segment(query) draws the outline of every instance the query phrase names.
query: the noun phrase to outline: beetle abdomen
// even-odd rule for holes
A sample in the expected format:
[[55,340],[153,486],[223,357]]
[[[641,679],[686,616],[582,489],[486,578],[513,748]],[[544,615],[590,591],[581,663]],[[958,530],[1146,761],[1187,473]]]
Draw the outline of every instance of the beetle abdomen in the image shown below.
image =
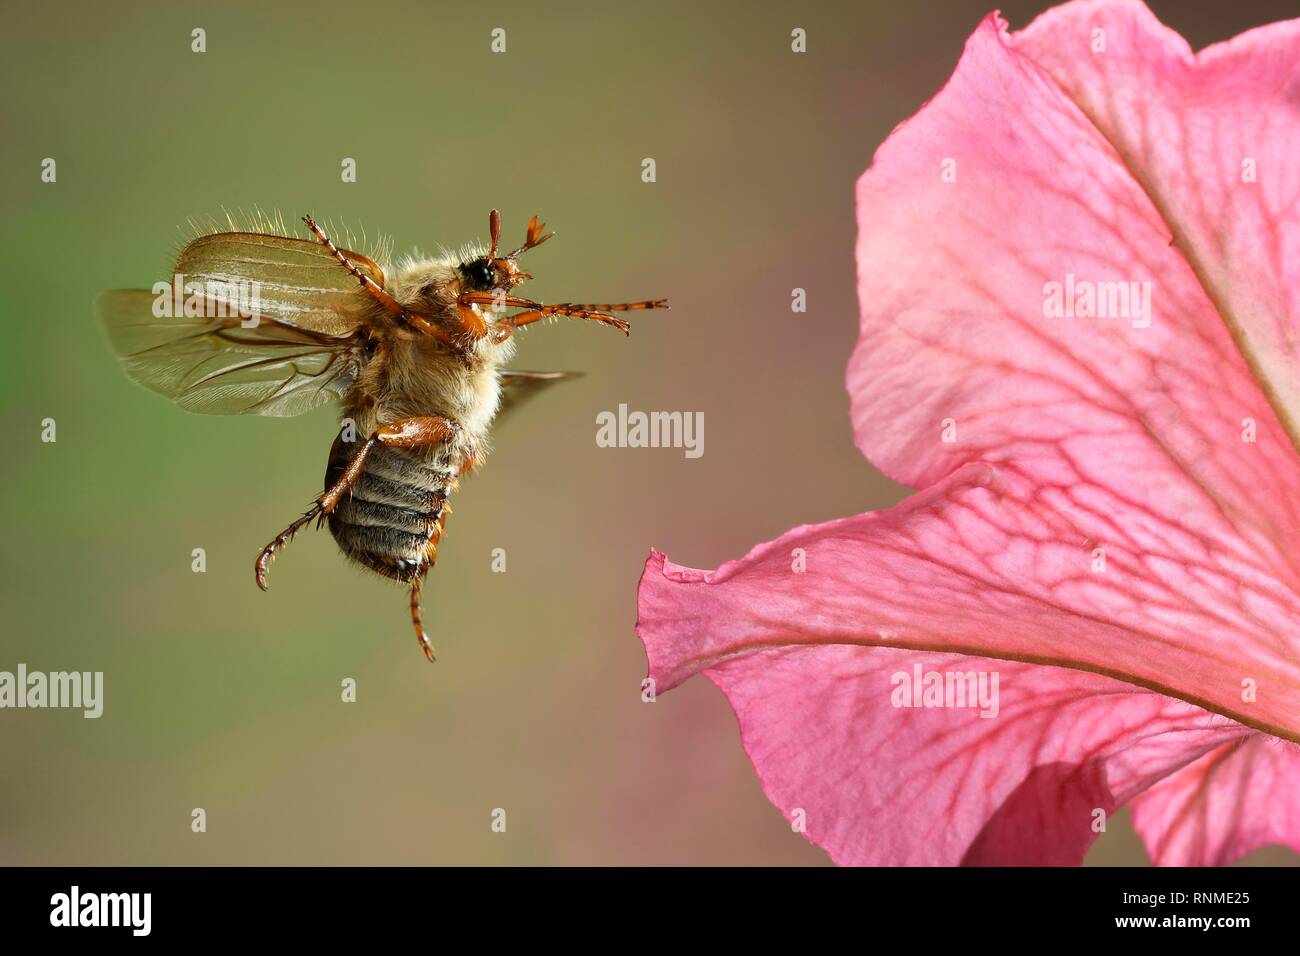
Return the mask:
[[[406,582],[424,571],[435,558],[447,510],[446,499],[453,486],[454,475],[390,447],[374,446],[363,473],[328,518],[331,532],[345,555],[384,576]],[[326,473],[325,488],[331,488],[358,447],[339,438],[334,441]]]

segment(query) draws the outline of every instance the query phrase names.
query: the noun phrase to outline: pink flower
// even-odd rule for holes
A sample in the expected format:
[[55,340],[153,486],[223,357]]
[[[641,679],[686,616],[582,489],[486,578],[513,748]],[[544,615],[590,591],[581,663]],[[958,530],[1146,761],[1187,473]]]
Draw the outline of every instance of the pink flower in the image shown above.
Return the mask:
[[711,573],[683,568],[652,552],[639,588],[639,626],[658,693],[701,671],[727,694],[767,796],[840,864],[1079,863],[1109,814],[1125,803],[1156,864],[1223,864],[1268,843],[1300,848],[1300,225],[1300,20],[1273,24],[1195,54],[1140,3],[1108,0],[1058,6],[1015,35],[993,14],[977,28],[946,88],[887,140],[857,185],[860,337],[846,374],[857,444],[887,476],[921,490],[894,509],[796,529]]

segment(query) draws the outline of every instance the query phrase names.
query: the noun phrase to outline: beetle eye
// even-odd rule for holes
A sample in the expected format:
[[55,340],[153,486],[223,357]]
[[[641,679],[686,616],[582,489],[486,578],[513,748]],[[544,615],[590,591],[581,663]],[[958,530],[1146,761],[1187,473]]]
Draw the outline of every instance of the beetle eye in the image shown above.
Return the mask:
[[467,264],[464,268],[465,275],[469,282],[476,290],[489,291],[496,285],[496,272],[486,259],[480,259]]

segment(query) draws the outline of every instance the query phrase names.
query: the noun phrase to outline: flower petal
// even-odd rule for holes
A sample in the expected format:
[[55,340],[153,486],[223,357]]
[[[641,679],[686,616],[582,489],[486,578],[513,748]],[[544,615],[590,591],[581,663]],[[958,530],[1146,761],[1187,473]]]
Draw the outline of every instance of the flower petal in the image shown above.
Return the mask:
[[[788,813],[806,809],[809,834],[842,862],[1077,862],[1092,837],[1078,827],[1083,810],[1110,810],[1168,773],[1175,782],[1235,740],[1265,740],[1239,724],[1300,741],[1300,554],[1291,546],[1300,534],[1300,300],[1300,166],[1300,22],[1270,26],[1196,55],[1134,2],[1070,3],[1014,37],[992,16],[972,36],[950,84],[885,143],[858,185],[860,338],[847,374],[858,447],[892,479],[925,489],[893,510],[797,529],[712,573],[679,567],[653,552],[640,585],[638,626],[659,691],[702,669],[728,693],[768,795]],[[951,710],[883,711],[880,675],[891,666],[916,659],[966,669],[977,659],[1017,680],[1009,724]],[[1211,843],[1227,855],[1244,845],[1220,817]]]
[[[847,372],[858,445],[877,466],[898,481],[924,488],[977,461],[994,463],[1012,490],[1002,501],[1016,511],[990,520],[1014,551],[997,559],[1027,578],[1020,586],[1067,610],[1125,628],[1136,647],[1080,647],[1077,633],[1042,633],[1036,655],[1132,678],[1292,739],[1300,739],[1300,646],[1296,630],[1300,569],[1300,460],[1286,427],[1299,407],[1300,279],[1300,21],[1274,25],[1194,55],[1138,2],[1067,4],[1013,38],[993,16],[974,33],[948,86],[883,145],[858,185],[860,338]],[[1093,311],[1121,311],[1125,291],[1129,315],[1063,316],[1053,311],[1055,297],[1081,307],[1084,288],[1094,291]],[[1105,555],[1107,574],[1086,585],[1088,553]],[[1243,681],[1267,681],[1258,703],[1242,708]],[[1004,657],[1007,643],[993,636],[978,649]]]
[[[1132,0],[1109,0],[1103,3],[1057,7],[1014,38],[1014,48],[1043,68],[1105,138],[1173,234],[1176,254],[1187,262],[1205,294],[1207,308],[1173,315],[1189,332],[1222,321],[1295,441],[1300,434],[1300,211],[1296,206],[1300,179],[1300,19],[1258,29],[1194,55],[1182,37],[1161,25],[1147,7]],[[1079,55],[1101,29],[1105,34],[1105,53]]]
[[[1062,466],[1087,465],[1086,481],[1124,492],[1134,503],[1199,526],[1203,517],[1226,523],[1294,578],[1296,565],[1286,545],[1300,527],[1300,459],[1284,426],[1300,413],[1300,213],[1300,21],[1270,26],[1194,56],[1138,3],[1068,4],[1013,37],[991,16],[972,37],[946,89],[888,139],[858,183],[860,336],[847,376],[858,444],[871,461],[899,482],[923,488],[972,460],[1012,460],[1050,476]],[[1090,290],[1093,313],[1128,311],[1129,315],[1050,315],[1056,305],[1084,308]],[[1105,52],[1091,52],[1093,30],[1105,30]],[[1254,161],[1254,181],[1242,182],[1246,159]]]
[[1258,734],[1221,745],[1136,798],[1131,805],[1134,826],[1145,842],[1153,862],[1159,865],[1225,865],[1266,845],[1284,845],[1300,853],[1300,750],[1294,745]]
[[[1278,735],[1300,739],[1300,661],[1289,655],[1283,633],[1300,610],[1295,594],[1206,535],[1161,520],[1117,497],[1073,498],[1065,488],[1044,488],[1009,466],[973,464],[892,509],[796,529],[713,572],[687,570],[652,552],[640,585],[638,629],[650,659],[650,674],[660,692],[726,659],[782,645],[855,644],[960,653],[1076,668],[1123,679]],[[1094,558],[1086,524],[1110,527],[1105,558]]]
[[[825,848],[837,863],[849,865],[1078,865],[1104,819],[1137,791],[1223,742],[1257,735],[1184,704],[1097,675],[981,658],[846,646],[776,649],[721,663],[707,672],[728,697],[739,719],[744,742],[769,798],[811,841]],[[895,675],[911,676],[917,666],[928,672],[998,674],[996,715],[984,720],[974,708],[894,708]]]

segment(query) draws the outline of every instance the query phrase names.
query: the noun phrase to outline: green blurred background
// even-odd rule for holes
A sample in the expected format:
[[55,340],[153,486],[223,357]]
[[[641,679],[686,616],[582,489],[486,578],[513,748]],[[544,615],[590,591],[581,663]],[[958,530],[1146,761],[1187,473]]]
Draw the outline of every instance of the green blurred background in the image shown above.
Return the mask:
[[[722,696],[701,678],[647,706],[639,697],[645,658],[634,632],[636,579],[651,544],[692,566],[711,567],[792,526],[891,505],[906,493],[869,467],[853,447],[841,374],[855,336],[852,184],[883,137],[941,86],[990,0],[894,3],[391,4],[297,3],[6,4],[0,50],[4,141],[0,185],[4,530],[2,668],[104,670],[106,713],[7,710],[0,715],[0,863],[826,864],[763,797]],[[190,416],[126,380],[91,316],[96,291],[165,279],[188,219],[254,205],[335,219],[393,236],[398,251],[482,237],[489,208],[500,207],[509,242],[540,212],[559,236],[527,261],[543,301],[671,297],[674,310],[636,318],[632,338],[571,321],[522,334],[518,367],[584,370],[586,377],[542,397],[499,430],[495,456],[460,492],[425,604],[440,663],[426,665],[410,632],[403,590],[346,565],[327,534],[303,534],[274,565],[271,593],[258,593],[250,569],[257,550],[316,496],[336,421],[330,409],[291,420]],[[594,415],[619,405],[705,412],[705,452],[596,448]],[[1197,47],[1296,12],[1295,2],[1154,2],[1154,9]],[[1143,862],[1146,856],[1124,817],[1095,845],[1089,863]],[[1017,29],[1047,5],[1006,1],[1003,12]],[[791,288],[808,289],[808,314],[790,314]],[[807,30],[808,54],[789,52],[791,28]],[[42,158],[57,159],[57,184],[39,182]],[[507,53],[489,52],[492,28],[507,29]],[[491,549],[507,549],[508,573],[491,573]],[[207,834],[191,833],[191,808],[207,810]],[[358,703],[339,701],[344,677],[357,679]],[[1265,849],[1250,862],[1292,862],[1293,854]],[[356,158],[358,182],[340,182],[342,158]],[[57,444],[39,441],[45,417],[57,419]],[[642,158],[656,159],[658,182],[641,182]],[[206,29],[207,53],[190,52],[193,28]],[[207,573],[190,571],[195,547],[207,549]],[[507,810],[507,833],[490,830],[496,807]]]

